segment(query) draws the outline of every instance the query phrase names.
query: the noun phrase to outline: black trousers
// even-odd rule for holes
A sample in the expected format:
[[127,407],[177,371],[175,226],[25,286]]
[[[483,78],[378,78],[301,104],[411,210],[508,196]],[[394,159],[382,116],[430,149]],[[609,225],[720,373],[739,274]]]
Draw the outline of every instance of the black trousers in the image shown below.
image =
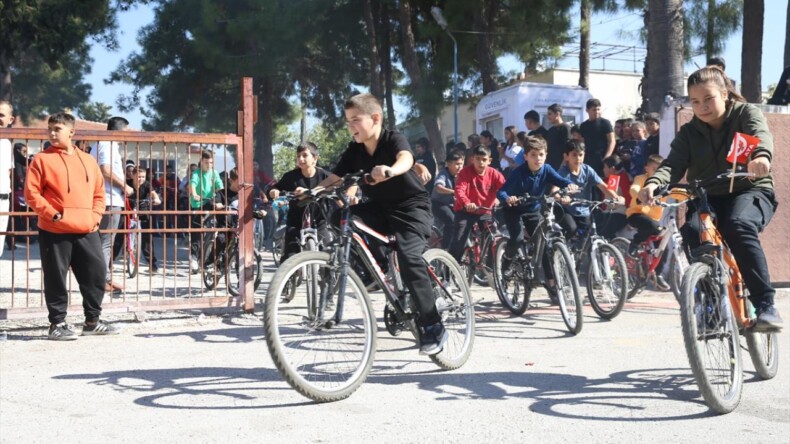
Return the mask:
[[449,250],[450,254],[459,262],[460,262],[468,239],[472,230],[474,224],[480,222],[481,215],[469,213],[463,210],[455,212],[453,227],[452,241]]
[[99,233],[93,232],[86,234],[67,234],[53,233],[39,229],[39,243],[44,285],[44,295],[49,314],[48,318],[51,325],[63,322],[66,318],[69,299],[67,279],[67,273],[70,266],[78,284],[83,300],[83,307],[86,321],[91,322],[98,320],[101,314],[101,305],[104,294],[107,271]]
[[434,220],[434,224],[442,228],[442,239],[441,248],[445,250],[449,250],[452,240],[454,226],[455,214],[452,209],[452,205],[447,204],[443,204],[433,201],[432,205]]
[[[145,232],[141,234],[141,248],[142,256],[145,257],[148,262],[149,266],[152,266],[158,262],[155,256],[155,249],[152,243],[152,233],[145,233]],[[143,229],[151,229],[151,222],[148,217],[140,218],[140,227]]]
[[[301,252],[300,237],[301,228],[302,228],[300,217],[296,222],[299,226],[291,226],[291,219],[288,219],[288,224],[285,230],[284,239],[285,246],[282,254],[281,263],[288,259],[291,256],[300,252]],[[332,239],[325,221],[313,218],[313,223],[318,235],[318,240],[323,244]]]
[[[397,244],[397,255],[402,279],[415,301],[419,311],[418,324],[422,326],[431,325],[441,321],[436,308],[432,284],[422,255],[426,251],[433,217],[431,213],[430,200],[421,198],[414,198],[401,203],[391,204],[376,202],[368,202],[352,206],[352,215],[380,233],[396,236]],[[338,210],[333,217],[333,225],[338,225],[340,213]]]
[[[709,196],[708,200],[715,218],[715,222],[719,231],[728,245],[739,266],[746,287],[749,291],[751,302],[757,307],[774,303],[775,291],[771,285],[767,262],[758,236],[771,220],[778,206],[773,190],[758,188],[753,188],[739,193],[723,196]],[[700,245],[701,226],[696,205],[690,204],[686,219],[686,223],[681,229],[684,240],[691,250]]]
[[598,234],[605,238],[610,240],[615,238],[618,231],[619,231],[627,225],[627,219],[626,214],[614,212],[601,212],[599,211],[594,214],[595,221]]
[[637,230],[630,244],[636,246],[646,241],[650,236],[659,234],[659,223],[644,214],[633,214],[627,218],[627,223],[629,224]]

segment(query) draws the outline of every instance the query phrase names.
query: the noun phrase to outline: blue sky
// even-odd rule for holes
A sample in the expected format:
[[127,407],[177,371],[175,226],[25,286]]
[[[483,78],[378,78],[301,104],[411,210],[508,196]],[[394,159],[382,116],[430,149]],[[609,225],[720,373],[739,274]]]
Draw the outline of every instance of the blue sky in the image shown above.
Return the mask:
[[[130,94],[133,88],[129,85],[121,84],[105,85],[104,81],[109,75],[129,53],[140,50],[136,40],[138,30],[153,21],[154,13],[150,6],[139,6],[119,15],[119,35],[120,51],[109,52],[95,44],[90,54],[94,59],[93,71],[86,79],[93,87],[92,101],[104,102],[113,106],[113,114],[118,112],[115,107],[116,99],[121,95]],[[787,5],[787,0],[767,0],[765,4],[765,19],[763,45],[762,78],[763,89],[777,82],[782,71]],[[637,33],[643,26],[642,18],[638,14],[625,12],[614,15],[594,14],[592,22],[592,42],[629,45],[638,45],[636,37],[628,38]],[[727,70],[731,77],[740,81],[741,59],[741,34],[740,30],[731,36],[722,55],[727,63]],[[633,71],[633,63],[608,61],[605,68]],[[143,117],[139,110],[125,114],[135,128],[140,128]],[[693,59],[691,64],[686,66],[686,71],[690,72],[696,69],[695,65],[705,65],[704,55]],[[560,62],[560,66],[578,68],[578,58],[568,58]],[[591,69],[602,69],[602,62],[593,60]],[[515,64],[505,62],[505,70],[520,69]],[[400,119],[406,113],[405,109],[397,110]],[[573,9],[574,18],[578,16],[578,9]],[[637,69],[641,71],[641,65]]]

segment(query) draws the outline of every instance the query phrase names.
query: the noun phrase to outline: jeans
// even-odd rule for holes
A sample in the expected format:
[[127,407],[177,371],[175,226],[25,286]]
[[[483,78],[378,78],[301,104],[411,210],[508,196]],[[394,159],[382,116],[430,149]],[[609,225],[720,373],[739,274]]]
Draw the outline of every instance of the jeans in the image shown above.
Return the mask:
[[110,214],[110,212],[115,212],[122,211],[123,208],[115,206],[107,206],[101,220],[99,230],[101,243],[101,247],[105,262],[104,270],[107,270],[106,277],[108,283],[111,279],[112,275],[109,271],[113,254],[112,243],[115,233],[104,233],[103,230],[115,229],[118,227],[121,216],[120,214]]
[[432,207],[434,218],[434,225],[442,227],[442,239],[441,248],[445,250],[449,250],[452,240],[454,226],[455,214],[452,209],[452,205],[447,204],[443,204],[433,201],[432,203]]
[[480,222],[481,215],[469,213],[464,210],[462,210],[455,213],[455,218],[453,228],[452,242],[449,251],[459,264],[463,255],[464,249],[471,233],[474,224],[478,222],[478,226],[481,232],[483,228]]
[[[775,290],[772,288],[766,258],[758,236],[771,220],[776,210],[777,204],[773,190],[760,188],[753,188],[738,193],[721,196],[709,196],[708,201],[718,229],[738,264],[751,301],[757,308],[774,303]],[[680,229],[684,240],[692,252],[700,243],[701,226],[696,202],[689,205],[689,210],[686,216],[686,224]]]

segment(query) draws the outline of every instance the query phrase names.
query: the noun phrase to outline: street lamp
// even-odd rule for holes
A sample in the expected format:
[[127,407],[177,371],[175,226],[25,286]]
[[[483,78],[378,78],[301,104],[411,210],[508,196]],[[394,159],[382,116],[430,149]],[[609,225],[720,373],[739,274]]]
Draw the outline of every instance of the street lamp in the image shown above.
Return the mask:
[[453,60],[454,64],[453,79],[454,116],[454,142],[458,144],[458,49],[457,42],[450,30],[448,28],[448,24],[443,16],[442,9],[436,6],[431,8],[431,14],[437,23],[451,38],[454,44]]

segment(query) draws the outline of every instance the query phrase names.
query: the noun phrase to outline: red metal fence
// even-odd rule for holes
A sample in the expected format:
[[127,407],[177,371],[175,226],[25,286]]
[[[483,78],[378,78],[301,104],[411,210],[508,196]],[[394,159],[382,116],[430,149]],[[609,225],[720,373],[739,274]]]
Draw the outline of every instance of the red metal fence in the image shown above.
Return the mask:
[[[241,83],[241,109],[238,113],[238,134],[211,134],[117,131],[78,131],[73,138],[91,145],[99,141],[112,141],[120,143],[122,160],[133,159],[137,165],[147,165],[153,172],[159,167],[164,174],[161,178],[149,176],[148,181],[160,180],[162,205],[148,210],[138,210],[137,214],[152,219],[152,227],[147,229],[135,228],[134,233],[150,233],[150,246],[161,258],[161,267],[156,273],[141,264],[135,278],[129,278],[124,266],[130,260],[125,247],[114,264],[112,278],[125,289],[120,293],[106,294],[102,309],[106,312],[158,310],[235,306],[251,312],[254,307],[253,276],[254,269],[252,208],[253,196],[252,139],[256,100],[252,93],[252,79],[244,78]],[[169,166],[177,178],[188,174],[189,163],[197,163],[204,148],[214,149],[218,154],[216,162],[227,166],[234,162],[238,168],[240,183],[238,198],[240,261],[243,267],[239,284],[239,296],[231,296],[222,284],[208,290],[203,282],[202,273],[191,275],[189,267],[189,244],[183,239],[188,232],[208,236],[215,232],[228,232],[226,228],[189,228],[190,215],[230,214],[226,211],[193,211],[179,207],[178,202],[186,197],[188,191],[179,188],[172,174],[167,174]],[[37,234],[34,213],[12,207],[6,235],[12,239],[16,248],[0,257],[0,319],[31,317],[46,314],[38,245],[30,239]],[[46,129],[0,129],[0,138],[25,143],[36,153],[48,138]],[[82,303],[78,285],[69,272],[69,305],[72,312],[79,312]],[[131,229],[125,227],[104,231],[127,235]],[[132,211],[121,211],[123,221]],[[20,184],[11,184],[15,190]]]

